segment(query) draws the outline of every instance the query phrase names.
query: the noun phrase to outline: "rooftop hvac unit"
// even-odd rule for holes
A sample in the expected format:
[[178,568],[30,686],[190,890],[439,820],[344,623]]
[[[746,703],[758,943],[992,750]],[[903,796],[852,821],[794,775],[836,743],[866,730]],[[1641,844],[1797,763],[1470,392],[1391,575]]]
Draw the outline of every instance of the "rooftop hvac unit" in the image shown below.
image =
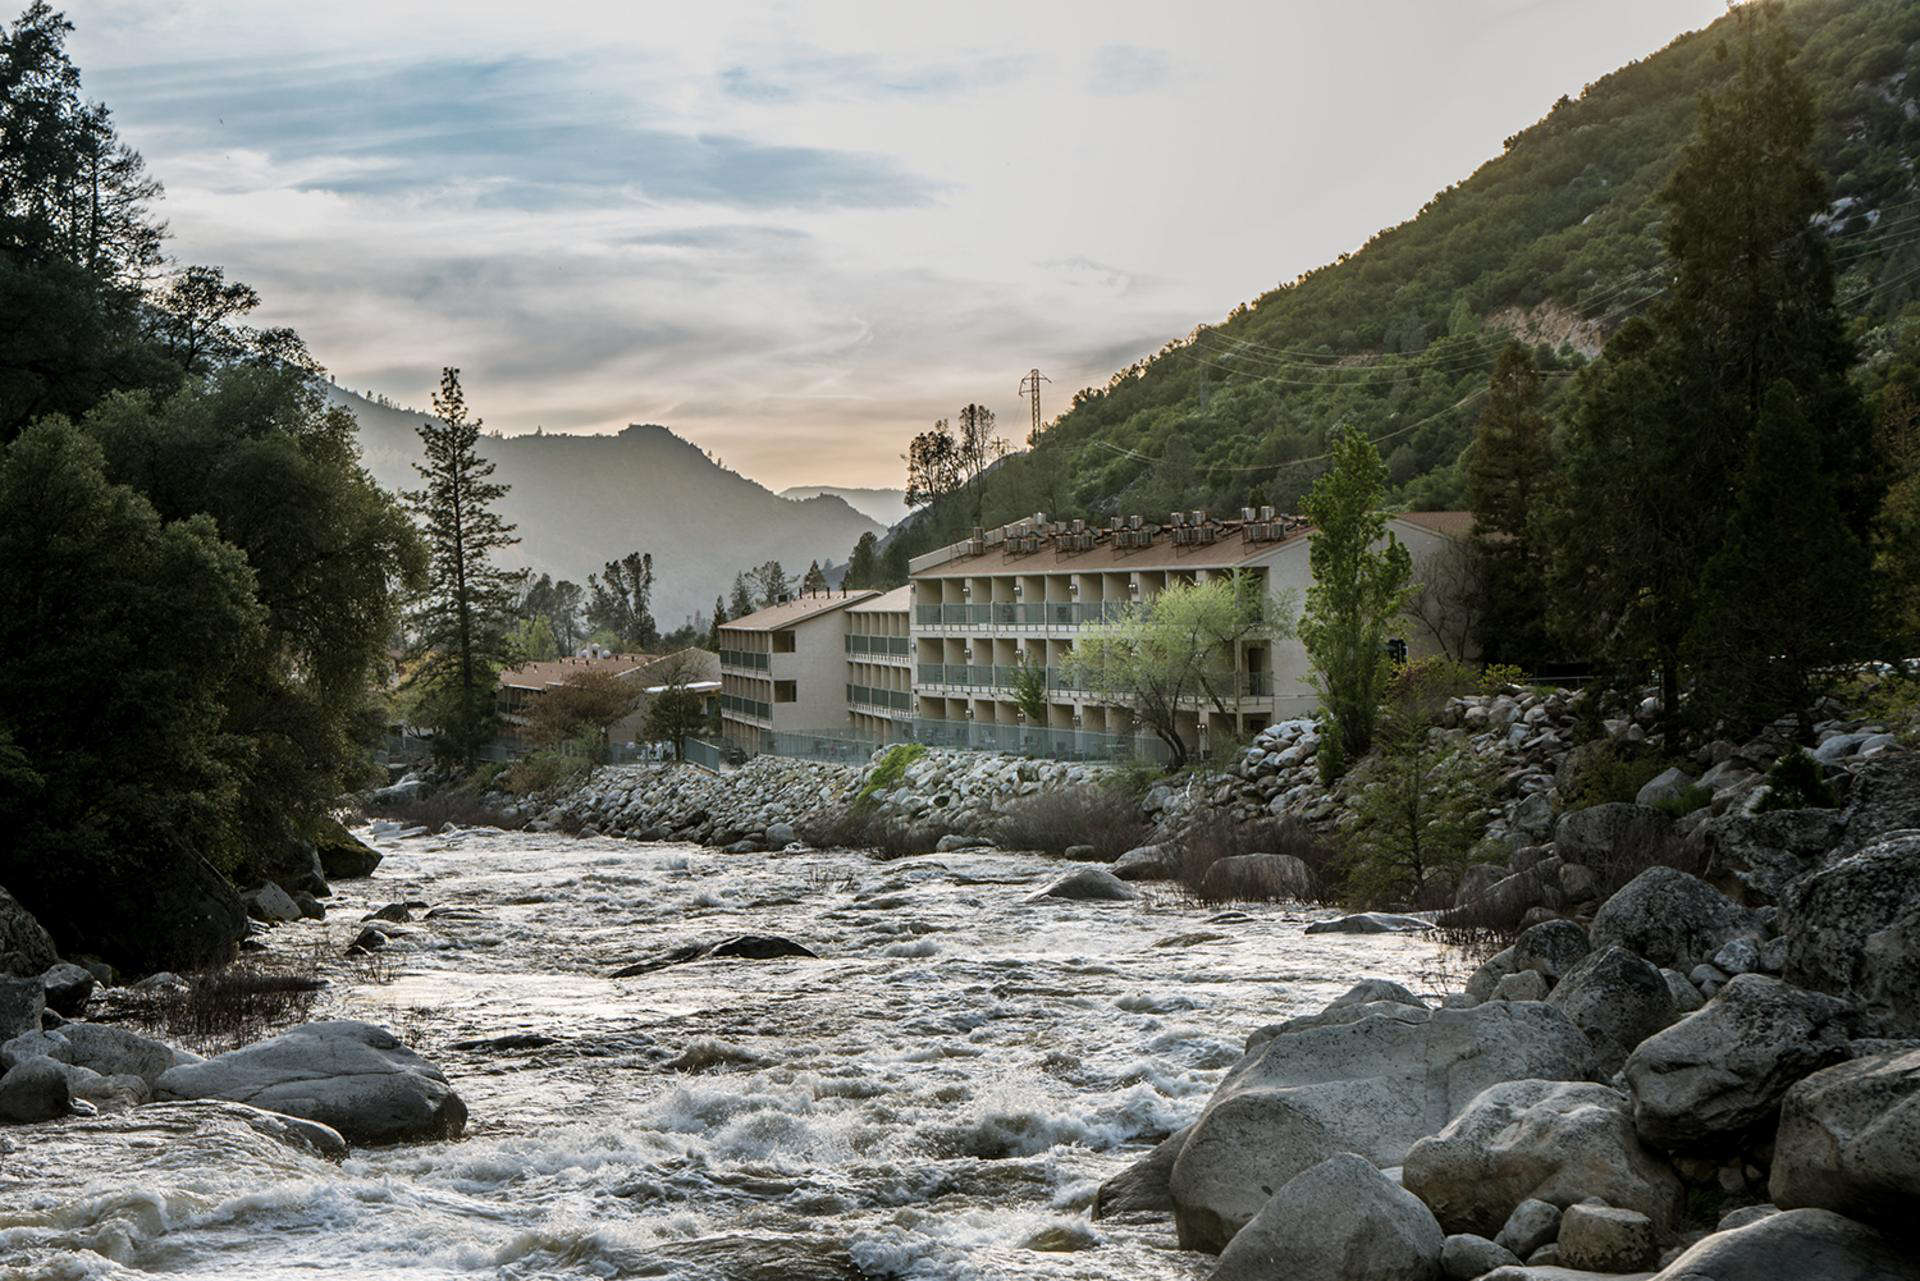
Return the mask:
[[1170,524],[1176,528],[1182,527],[1185,523],[1185,516],[1183,512],[1177,510],[1170,513]]
[[1275,510],[1271,505],[1260,507],[1259,515],[1259,519],[1264,522],[1271,522],[1274,518]]
[[1251,507],[1243,507],[1241,510],[1241,520],[1245,523],[1252,523],[1256,518],[1255,509]]
[[1141,529],[1143,522],[1142,517],[1137,514],[1128,516],[1128,528],[1135,530]]
[[984,555],[987,549],[987,544],[984,537],[976,537],[970,541],[969,548],[970,554],[977,556]]
[[1036,527],[1043,526],[1047,523],[1047,516],[1045,512],[1037,512],[1032,516],[1033,523]]
[[1194,510],[1191,515],[1191,523],[1197,526],[1207,523],[1207,512],[1203,510]]
[[1082,519],[1075,519],[1072,523],[1072,532],[1076,534],[1084,532],[1086,528],[1086,522]]
[[1213,544],[1217,538],[1217,527],[1210,525],[1202,527],[1194,532],[1198,535],[1198,542],[1205,544]]
[[1110,523],[1109,527],[1111,531],[1118,531],[1122,529],[1124,524],[1122,516],[1115,515],[1110,518]]

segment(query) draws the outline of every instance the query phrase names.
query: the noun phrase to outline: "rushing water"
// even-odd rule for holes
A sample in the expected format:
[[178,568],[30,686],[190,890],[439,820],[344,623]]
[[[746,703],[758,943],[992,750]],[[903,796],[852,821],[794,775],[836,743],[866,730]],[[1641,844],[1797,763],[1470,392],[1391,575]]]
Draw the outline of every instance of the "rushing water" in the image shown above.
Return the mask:
[[[836,1278],[1198,1278],[1211,1260],[1179,1251],[1164,1217],[1091,1222],[1092,1190],[1198,1111],[1252,1028],[1323,1004],[1362,976],[1433,986],[1434,947],[1398,938],[1302,935],[1303,913],[1255,906],[1233,920],[1163,890],[1131,903],[1026,902],[1064,866],[1038,857],[978,851],[883,863],[852,854],[728,855],[692,847],[475,830],[374,840],[388,855],[375,879],[339,885],[329,920],[276,930],[274,948],[343,950],[365,910],[405,898],[464,909],[412,925],[375,971],[333,959],[319,1016],[383,1021],[445,1070],[472,1110],[464,1141],[359,1151],[333,1166],[244,1131],[143,1131],[138,1116],[0,1131],[0,1276],[123,1277],[154,1272],[246,1278],[640,1277],[790,1281]],[[749,931],[787,935],[820,953],[820,960],[706,961],[621,980],[608,973],[676,946]],[[458,1043],[522,1033],[553,1039],[540,1047],[460,1049]]]

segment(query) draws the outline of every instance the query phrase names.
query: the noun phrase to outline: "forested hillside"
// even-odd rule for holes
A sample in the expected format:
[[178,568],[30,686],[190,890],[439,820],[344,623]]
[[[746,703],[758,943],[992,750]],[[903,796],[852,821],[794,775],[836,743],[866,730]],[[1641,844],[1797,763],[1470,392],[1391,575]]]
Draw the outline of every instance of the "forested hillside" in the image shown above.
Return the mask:
[[[1412,220],[1374,235],[1359,251],[1270,291],[1113,376],[1106,387],[1085,389],[1032,450],[1001,460],[972,491],[940,499],[902,533],[915,553],[962,535],[972,523],[998,524],[1035,511],[1080,515],[1271,502],[1292,511],[1314,477],[1335,426],[1353,424],[1378,441],[1398,498],[1415,507],[1457,507],[1464,499],[1460,454],[1470,441],[1491,368],[1510,334],[1533,344],[1554,400],[1610,333],[1665,290],[1656,200],[1694,123],[1697,96],[1729,75],[1724,19],[1600,80],[1507,141],[1503,154],[1434,198]],[[1815,90],[1820,126],[1815,152],[1832,185],[1828,221],[1841,301],[1867,354],[1892,346],[1889,321],[1920,294],[1920,195],[1911,166],[1920,149],[1920,7],[1905,0],[1794,0],[1782,14],[1799,47],[1797,64]]]

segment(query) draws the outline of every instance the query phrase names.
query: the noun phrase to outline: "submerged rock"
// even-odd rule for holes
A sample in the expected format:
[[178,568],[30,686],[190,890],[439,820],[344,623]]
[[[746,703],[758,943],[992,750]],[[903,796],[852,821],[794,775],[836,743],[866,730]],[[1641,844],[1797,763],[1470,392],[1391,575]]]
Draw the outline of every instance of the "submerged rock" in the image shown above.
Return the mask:
[[370,877],[383,859],[381,854],[353,836],[337,820],[326,820],[315,839],[316,851],[326,877],[332,881]]
[[1338,933],[1367,934],[1393,933],[1415,933],[1429,931],[1435,928],[1433,922],[1417,917],[1390,913],[1368,912],[1313,922],[1304,929],[1305,934]]
[[1112,872],[1103,867],[1085,867],[1071,873],[1029,897],[1028,902],[1040,902],[1051,899],[1078,901],[1130,901],[1137,897],[1136,892]]
[[219,1099],[243,1103],[327,1124],[351,1142],[368,1144],[458,1137],[466,1123],[467,1109],[439,1069],[405,1047],[388,1030],[364,1022],[341,1020],[306,1024],[259,1043],[165,1072],[156,1083],[156,1096],[162,1100]]
[[1118,1214],[1136,1211],[1172,1211],[1174,1207],[1170,1184],[1174,1163],[1189,1132],[1189,1127],[1174,1133],[1125,1170],[1102,1183],[1095,1194],[1091,1215],[1096,1220]]
[[747,934],[735,936],[712,944],[694,944],[675,949],[658,957],[621,968],[612,974],[613,978],[635,977],[670,967],[708,959],[736,959],[765,960],[792,957],[818,960],[818,954],[798,943],[780,936]]

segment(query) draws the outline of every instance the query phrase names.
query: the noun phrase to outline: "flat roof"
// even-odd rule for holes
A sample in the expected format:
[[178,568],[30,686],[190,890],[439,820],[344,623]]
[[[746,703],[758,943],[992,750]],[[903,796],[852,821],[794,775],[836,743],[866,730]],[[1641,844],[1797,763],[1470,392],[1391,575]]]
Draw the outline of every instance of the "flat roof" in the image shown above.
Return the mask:
[[781,630],[869,599],[881,594],[869,589],[845,594],[827,593],[800,596],[721,624],[721,631],[766,631]]
[[1110,531],[1098,529],[1092,550],[1067,550],[1050,540],[1033,553],[1015,553],[1004,540],[979,555],[963,554],[941,564],[916,572],[915,578],[961,577],[980,574],[1124,572],[1161,569],[1231,569],[1250,563],[1304,537],[1308,531],[1302,527],[1281,539],[1246,540],[1236,522],[1234,526],[1217,526],[1221,532],[1213,543],[1175,544],[1166,529],[1159,526],[1151,547],[1117,547]]
[[905,585],[858,602],[849,608],[849,613],[884,613],[888,612],[905,613],[910,609],[912,601],[911,585]]
[[1400,513],[1394,518],[1451,538],[1465,538],[1472,534],[1475,522],[1473,513],[1469,511],[1427,511]]

